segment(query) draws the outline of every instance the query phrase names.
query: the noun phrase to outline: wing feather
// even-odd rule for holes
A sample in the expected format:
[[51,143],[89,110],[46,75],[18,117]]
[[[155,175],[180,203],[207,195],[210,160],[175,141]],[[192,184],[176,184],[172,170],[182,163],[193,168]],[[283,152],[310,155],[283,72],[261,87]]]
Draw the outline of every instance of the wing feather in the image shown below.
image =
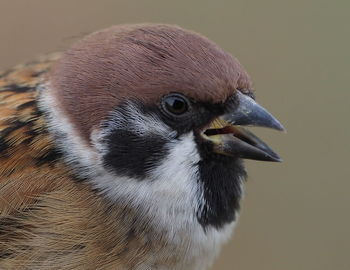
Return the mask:
[[76,181],[62,160],[59,152],[55,148],[53,140],[45,127],[45,120],[37,105],[38,89],[44,74],[48,71],[53,59],[19,66],[5,73],[0,74],[0,269],[134,269],[138,262],[146,261],[150,252],[161,252],[163,240],[159,240],[159,247],[150,247],[147,239],[151,233],[144,220],[140,220],[133,210],[124,205],[112,204],[98,194],[85,183]]

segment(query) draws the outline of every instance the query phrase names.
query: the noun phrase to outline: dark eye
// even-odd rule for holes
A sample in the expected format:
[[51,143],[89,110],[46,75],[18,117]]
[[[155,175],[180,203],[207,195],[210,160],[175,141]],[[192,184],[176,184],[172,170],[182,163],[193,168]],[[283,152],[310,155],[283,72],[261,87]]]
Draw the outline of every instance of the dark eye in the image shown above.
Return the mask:
[[162,101],[162,106],[164,110],[168,113],[175,115],[181,115],[185,113],[189,110],[189,101],[183,96],[179,94],[171,94],[166,96],[165,96]]

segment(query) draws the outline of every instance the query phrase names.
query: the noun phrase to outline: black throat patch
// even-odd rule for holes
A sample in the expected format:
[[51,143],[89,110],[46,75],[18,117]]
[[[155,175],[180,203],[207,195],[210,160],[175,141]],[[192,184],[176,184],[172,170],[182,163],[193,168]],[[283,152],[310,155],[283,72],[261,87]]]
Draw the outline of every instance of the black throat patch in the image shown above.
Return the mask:
[[201,207],[201,211],[197,213],[198,220],[204,229],[209,226],[212,226],[219,229],[220,228],[236,219],[236,213],[240,207],[240,201],[242,194],[242,183],[245,179],[246,173],[244,169],[242,160],[238,159],[234,159],[224,156],[215,155],[209,158],[205,158],[199,162],[199,174],[201,183],[203,186],[203,192],[205,204]]

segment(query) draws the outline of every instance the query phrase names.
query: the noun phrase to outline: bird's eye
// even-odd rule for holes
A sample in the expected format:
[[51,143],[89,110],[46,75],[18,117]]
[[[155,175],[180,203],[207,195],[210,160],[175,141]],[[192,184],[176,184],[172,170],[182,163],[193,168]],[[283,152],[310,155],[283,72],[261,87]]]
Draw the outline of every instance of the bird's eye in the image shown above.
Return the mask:
[[183,96],[179,94],[172,94],[165,96],[162,101],[162,106],[164,110],[168,113],[178,116],[186,113],[189,109],[189,101]]

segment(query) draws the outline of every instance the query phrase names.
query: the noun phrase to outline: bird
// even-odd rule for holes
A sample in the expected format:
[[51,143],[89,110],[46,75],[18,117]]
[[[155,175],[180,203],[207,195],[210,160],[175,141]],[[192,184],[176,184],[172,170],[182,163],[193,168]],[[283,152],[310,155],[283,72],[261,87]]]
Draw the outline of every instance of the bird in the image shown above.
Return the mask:
[[46,55],[28,63],[19,65],[0,74],[0,269],[39,269],[201,270],[208,269],[219,253],[222,246],[230,237],[237,221],[246,174],[243,159],[281,162],[280,156],[246,127],[253,126],[284,130],[282,124],[263,107],[256,102],[252,81],[244,68],[236,58],[202,35],[173,25],[148,23],[117,25],[89,34],[62,52]]

